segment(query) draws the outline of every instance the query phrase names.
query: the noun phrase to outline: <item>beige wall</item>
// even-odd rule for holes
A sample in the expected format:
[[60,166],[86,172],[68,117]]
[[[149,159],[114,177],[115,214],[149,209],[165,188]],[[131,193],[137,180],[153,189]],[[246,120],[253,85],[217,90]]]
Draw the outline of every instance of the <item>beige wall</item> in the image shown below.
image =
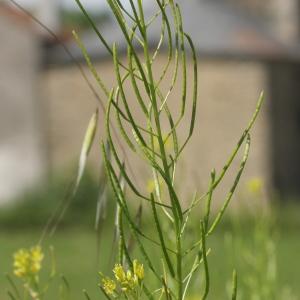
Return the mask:
[[4,13],[0,10],[0,104],[0,180],[1,184],[0,191],[0,203],[10,199],[18,195],[35,184],[41,178],[45,170],[44,158],[45,160],[44,149],[42,146],[43,126],[43,119],[39,108],[40,103],[38,97],[38,74],[40,57],[39,46],[37,37],[30,28],[28,22],[23,24],[22,20],[14,20],[14,17]]
[[[185,185],[184,193],[192,194],[196,187],[200,190],[206,187],[210,170],[214,167],[220,171],[226,159],[235,145],[255,108],[256,102],[261,90],[266,89],[267,83],[266,71],[260,63],[211,61],[200,61],[199,66],[199,100],[197,120],[194,136],[182,157],[182,164],[178,169],[178,180]],[[82,140],[88,121],[96,106],[94,98],[75,67],[48,70],[44,75],[44,85],[47,97],[49,124],[50,152],[53,167],[58,168],[65,166],[71,161],[77,158],[80,150]],[[263,177],[268,183],[270,174],[269,155],[269,132],[268,105],[265,105],[252,134],[252,145],[249,162],[246,168],[246,177]],[[98,71],[109,85],[113,83],[114,77],[111,62],[104,62],[97,65]],[[178,109],[178,102],[180,91],[178,85],[169,101],[170,107],[174,110]],[[147,172],[138,158],[139,163],[134,163],[133,168],[138,178],[146,177]],[[94,167],[98,165],[101,153],[97,144],[93,154]],[[179,137],[182,142],[187,130],[188,118],[179,129]],[[156,77],[160,66],[165,63],[165,58],[161,57],[157,65]],[[136,113],[136,120],[141,120],[141,113]],[[132,93],[128,92],[129,99],[135,100]],[[193,77],[189,66],[188,78]],[[234,163],[235,171],[238,166],[238,162]],[[102,116],[100,120],[103,123]],[[227,180],[228,184],[232,182]]]

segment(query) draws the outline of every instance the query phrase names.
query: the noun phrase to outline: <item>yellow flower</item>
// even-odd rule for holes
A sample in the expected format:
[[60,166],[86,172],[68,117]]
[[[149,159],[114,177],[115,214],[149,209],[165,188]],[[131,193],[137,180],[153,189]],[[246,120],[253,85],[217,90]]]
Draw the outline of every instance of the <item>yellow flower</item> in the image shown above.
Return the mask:
[[14,264],[13,262],[14,270],[14,274],[18,277],[24,277],[28,273],[29,267],[29,260],[30,256],[29,252],[25,249],[20,249],[19,251],[14,254]]
[[[148,181],[147,184],[146,188],[148,193],[153,193],[156,189],[156,185],[153,179],[152,179]],[[162,189],[163,181],[162,179],[159,179],[158,186],[159,184],[160,189]]]
[[114,275],[117,280],[118,281],[122,283],[122,282],[126,281],[126,275],[124,270],[122,266],[123,265],[117,264],[116,264],[113,270]]
[[113,271],[116,281],[110,279],[110,278],[106,277],[102,279],[103,288],[107,294],[112,294],[116,289],[120,289],[123,293],[132,292],[139,286],[139,281],[144,279],[144,268],[142,264],[140,264],[137,260],[133,260],[133,270],[127,270],[120,264],[115,264]]
[[263,183],[262,179],[258,178],[251,178],[247,183],[247,187],[249,192],[255,195],[257,195],[261,193],[263,187]]
[[143,264],[141,264],[136,260],[134,260],[133,263],[133,269],[134,273],[140,281],[141,280],[144,278],[144,269]]
[[41,267],[41,263],[44,257],[44,254],[43,254],[40,246],[36,246],[32,248],[31,248],[30,252],[31,256],[31,272],[33,273],[37,273],[40,271]]
[[147,183],[147,190],[150,194],[151,193],[155,190],[155,182],[153,180],[149,180]]
[[114,292],[116,288],[116,283],[114,282],[115,281],[107,277],[105,278],[103,278],[102,281],[104,291],[109,295],[112,295]]
[[136,275],[134,274],[129,270],[126,273],[126,277],[124,281],[121,282],[121,289],[123,292],[132,291],[133,291],[138,284],[138,279]]
[[41,267],[41,263],[44,257],[40,246],[35,246],[28,250],[29,249],[21,249],[14,254],[14,264],[13,262],[14,269],[14,273],[17,277],[24,278],[26,277],[35,275],[40,271]]

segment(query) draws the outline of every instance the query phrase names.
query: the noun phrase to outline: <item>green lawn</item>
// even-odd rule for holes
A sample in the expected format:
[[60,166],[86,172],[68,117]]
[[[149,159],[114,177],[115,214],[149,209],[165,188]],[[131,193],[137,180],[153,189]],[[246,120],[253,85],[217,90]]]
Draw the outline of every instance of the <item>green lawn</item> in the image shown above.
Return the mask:
[[[54,237],[47,240],[46,244],[53,245],[55,248],[57,263],[57,273],[63,273],[70,283],[72,291],[71,300],[83,299],[82,290],[84,288],[88,290],[93,299],[104,299],[96,287],[98,280],[97,273],[99,269],[96,262],[96,240],[94,231],[92,229],[76,227],[70,227],[66,229],[58,231]],[[247,270],[243,267],[236,264],[240,264],[242,254],[235,251],[234,255],[229,255],[230,248],[225,246],[224,239],[225,231],[221,230],[208,243],[213,251],[209,257],[209,261],[211,268],[211,288],[212,292],[209,299],[229,299],[226,295],[226,287],[230,280],[233,267],[236,266],[239,276],[239,282],[242,282]],[[300,273],[300,244],[299,227],[296,226],[284,232],[281,229],[276,244],[278,263],[278,286],[281,290],[284,286],[289,286],[293,291],[293,295],[300,295],[300,287],[299,283]],[[1,273],[11,272],[12,266],[12,253],[21,247],[28,247],[36,243],[39,238],[40,230],[28,229],[22,230],[1,230],[0,235],[0,263]],[[101,250],[100,261],[102,271],[107,272],[108,258],[107,251],[110,251],[110,246],[111,234],[108,236],[103,244],[107,250]],[[2,275],[0,282],[0,300],[8,299],[6,294],[7,283]],[[251,242],[252,235],[251,230],[246,230],[241,233],[243,239]],[[52,291],[47,299],[53,300],[57,299],[56,292]],[[195,282],[193,287],[197,287],[197,282]],[[256,249],[249,249],[255,253]],[[241,238],[234,235],[233,238]]]
[[[260,217],[255,213],[255,218],[243,215],[239,218],[231,218],[228,213],[214,235],[208,239],[207,244],[212,250],[208,258],[210,267],[210,286],[211,292],[208,299],[217,300],[229,299],[227,292],[231,279],[232,270],[236,268],[238,272],[239,295],[245,295],[239,300],[252,300],[247,291],[245,283],[249,277],[265,282],[265,271],[269,258],[265,252],[267,243],[271,240],[275,246],[277,259],[276,268],[277,279],[274,291],[278,297],[260,298],[256,300],[291,300],[300,299],[300,208],[298,204],[274,209],[276,220],[271,228],[262,230],[263,238],[262,243],[257,245],[255,235],[255,227]],[[114,220],[114,207],[108,207],[108,221],[105,227],[99,258],[99,265],[97,261],[97,250],[96,235],[93,226],[98,187],[96,182],[90,177],[86,176],[78,193],[67,213],[64,217],[60,228],[53,237],[47,239],[43,247],[46,252],[49,245],[54,245],[57,263],[57,274],[64,274],[70,283],[72,294],[70,300],[85,299],[82,294],[82,288],[88,290],[92,300],[104,299],[97,286],[99,282],[98,271],[108,274],[112,267],[109,257],[111,250],[112,230],[108,230]],[[40,237],[43,225],[56,206],[58,200],[64,196],[66,183],[61,179],[48,186],[44,187],[17,204],[0,211],[0,300],[8,299],[6,292],[8,285],[4,273],[12,273],[12,254],[21,247],[29,247],[37,243]],[[189,224],[196,224],[189,231],[188,240],[199,239],[199,216],[193,216]],[[157,237],[152,223],[144,213],[142,227],[148,235]],[[249,252],[257,262],[263,261],[262,266],[253,271],[246,262],[245,252]],[[56,290],[51,290],[46,300],[58,300],[57,289],[60,279],[58,275],[53,284]],[[150,246],[149,252],[157,263],[161,263],[161,254],[156,246]],[[203,282],[203,274],[195,278],[191,289],[196,296],[199,291],[199,282]],[[296,297],[286,296],[281,296],[281,292],[289,288]],[[151,274],[146,268],[146,281],[152,283]],[[46,269],[50,264],[49,259],[43,262]],[[274,238],[270,238],[270,233],[275,231]],[[228,244],[230,237],[233,242]],[[190,299],[197,300],[200,296]]]

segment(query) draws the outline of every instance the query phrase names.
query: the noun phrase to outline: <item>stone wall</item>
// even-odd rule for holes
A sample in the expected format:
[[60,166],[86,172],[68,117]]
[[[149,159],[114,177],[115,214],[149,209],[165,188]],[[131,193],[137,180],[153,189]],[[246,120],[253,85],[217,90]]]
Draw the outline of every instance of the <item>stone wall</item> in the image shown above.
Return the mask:
[[[258,63],[244,62],[230,62],[208,60],[199,62],[199,100],[197,121],[194,136],[183,155],[181,164],[178,168],[178,177],[185,188],[183,193],[192,194],[195,189],[204,189],[208,183],[210,170],[214,167],[219,172],[231,152],[252,114],[258,97],[262,89],[267,90],[267,74],[263,65]],[[48,70],[44,75],[44,86],[47,96],[47,110],[49,114],[49,134],[51,161],[53,167],[59,169],[77,160],[85,130],[90,117],[96,106],[96,102],[84,81],[75,67]],[[245,178],[260,177],[268,183],[271,171],[269,163],[269,126],[268,105],[265,105],[252,134],[252,146],[248,165],[245,174]],[[114,82],[113,67],[110,62],[106,61],[97,64],[97,69],[109,86]],[[132,165],[136,178],[143,179],[150,173],[145,170],[142,160],[137,160]],[[176,86],[169,101],[172,110],[179,110],[180,87]],[[92,154],[91,162],[96,170],[98,167],[101,154],[98,142]],[[181,142],[187,134],[189,122],[188,117],[179,128],[179,138]],[[159,66],[165,63],[165,57],[160,57],[155,73],[158,77]],[[142,123],[141,113],[135,110],[135,118]],[[222,186],[228,188],[232,181],[232,177]],[[189,63],[188,78],[192,79],[191,66]],[[135,101],[132,92],[127,91],[129,98]],[[239,161],[234,162],[234,171],[238,168]],[[169,84],[165,83],[164,90],[168,88]],[[104,123],[102,114],[99,122]],[[129,152],[128,156],[133,157]]]

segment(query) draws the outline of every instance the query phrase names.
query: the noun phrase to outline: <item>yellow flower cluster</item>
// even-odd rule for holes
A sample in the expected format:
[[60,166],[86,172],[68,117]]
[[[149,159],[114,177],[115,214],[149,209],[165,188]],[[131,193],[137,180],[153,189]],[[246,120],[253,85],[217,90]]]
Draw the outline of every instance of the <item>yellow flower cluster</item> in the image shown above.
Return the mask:
[[103,288],[106,293],[110,295],[113,294],[116,288],[116,284],[114,280],[113,280],[108,277],[102,279]]
[[36,246],[29,249],[21,249],[17,251],[14,255],[14,264],[13,262],[14,269],[14,273],[17,277],[24,278],[29,277],[35,275],[39,272],[41,268],[41,264],[44,257],[44,254],[43,254],[40,246]]
[[136,261],[135,259],[133,262],[133,268],[134,274],[139,280],[143,280],[144,278],[144,269],[143,264],[138,263],[137,259]]
[[144,268],[142,264],[140,264],[137,260],[133,260],[133,272],[129,270],[125,271],[122,265],[118,264],[116,264],[113,270],[114,275],[117,282],[107,277],[103,278],[102,281],[104,291],[109,295],[113,295],[117,288],[117,284],[118,283],[121,287],[121,291],[124,292],[132,291],[138,286],[140,281],[144,280]]

